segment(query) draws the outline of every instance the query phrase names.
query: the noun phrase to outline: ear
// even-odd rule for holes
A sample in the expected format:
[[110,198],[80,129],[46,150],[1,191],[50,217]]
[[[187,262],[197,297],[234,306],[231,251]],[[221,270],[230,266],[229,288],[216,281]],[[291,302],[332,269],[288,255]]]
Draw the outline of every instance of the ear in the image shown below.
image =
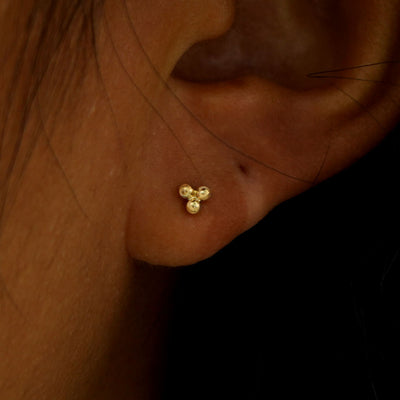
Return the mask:
[[[395,64],[385,62],[392,60],[398,47],[398,7],[384,5],[380,2],[323,3],[239,1],[234,28],[223,37],[196,45],[183,56],[167,83],[167,90],[159,107],[167,117],[175,137],[158,141],[157,150],[152,150],[158,159],[151,166],[159,181],[149,192],[136,197],[132,205],[129,229],[131,255],[149,262],[170,265],[190,264],[211,256],[238,235],[254,225],[278,204],[300,193],[345,168],[365,154],[379,142],[398,120],[399,87],[392,85],[380,85],[377,81],[393,82]],[[178,187],[185,183],[196,188],[204,184],[211,189],[212,197],[203,204],[199,213],[193,216],[185,211],[186,202],[179,196]]]

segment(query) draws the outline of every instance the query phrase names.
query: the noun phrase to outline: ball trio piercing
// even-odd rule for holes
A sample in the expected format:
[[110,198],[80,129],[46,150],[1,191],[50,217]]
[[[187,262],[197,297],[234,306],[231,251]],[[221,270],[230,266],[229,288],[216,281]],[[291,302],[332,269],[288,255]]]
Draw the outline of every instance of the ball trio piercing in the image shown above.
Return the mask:
[[184,184],[179,187],[179,193],[181,197],[188,200],[186,207],[187,211],[191,214],[197,214],[200,210],[200,202],[209,199],[211,195],[210,189],[208,187],[204,186],[199,187],[198,190],[194,190],[189,184]]

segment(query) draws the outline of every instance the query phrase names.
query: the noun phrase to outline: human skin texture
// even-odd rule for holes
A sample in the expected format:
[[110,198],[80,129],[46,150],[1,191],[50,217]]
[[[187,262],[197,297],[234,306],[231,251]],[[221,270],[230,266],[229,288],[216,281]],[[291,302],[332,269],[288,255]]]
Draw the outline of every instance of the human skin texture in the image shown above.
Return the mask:
[[[184,266],[208,258],[283,202],[344,169],[376,146],[399,120],[399,99],[397,56],[399,52],[399,1],[338,1],[106,0],[102,3],[79,2],[67,26],[62,6],[54,6],[53,14],[42,11],[52,2],[37,6],[34,1],[6,0],[0,6],[1,215],[0,225],[0,399],[156,399],[169,295],[172,275],[153,266]],[[209,186],[213,194],[196,216],[188,214],[177,187],[184,183]],[[44,41],[46,50],[36,51]],[[339,69],[332,73],[312,73]],[[374,66],[347,69],[369,64]]]

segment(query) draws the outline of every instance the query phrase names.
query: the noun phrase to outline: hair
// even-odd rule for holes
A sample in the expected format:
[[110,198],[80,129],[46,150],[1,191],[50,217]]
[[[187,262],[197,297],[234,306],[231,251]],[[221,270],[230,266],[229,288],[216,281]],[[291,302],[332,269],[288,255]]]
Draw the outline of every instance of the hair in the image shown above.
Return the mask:
[[[10,2],[5,10],[4,19],[13,23],[13,30],[2,35],[8,39],[7,45],[0,49],[0,59],[4,61],[0,65],[1,74],[5,77],[0,100],[3,107],[0,112],[0,228],[8,204],[12,204],[16,189],[37,141],[39,135],[43,129],[43,120],[39,126],[35,126],[30,135],[26,135],[27,125],[36,101],[38,105],[39,92],[44,78],[51,79],[58,92],[50,93],[51,103],[61,109],[69,91],[77,88],[80,80],[85,76],[86,61],[89,55],[96,51],[96,42],[95,33],[97,17],[101,11],[101,0],[74,0],[62,1],[44,0],[27,2],[19,0],[20,5],[16,7],[15,2]],[[7,77],[5,73],[6,67],[12,72]],[[79,42],[79,46],[73,45]]]

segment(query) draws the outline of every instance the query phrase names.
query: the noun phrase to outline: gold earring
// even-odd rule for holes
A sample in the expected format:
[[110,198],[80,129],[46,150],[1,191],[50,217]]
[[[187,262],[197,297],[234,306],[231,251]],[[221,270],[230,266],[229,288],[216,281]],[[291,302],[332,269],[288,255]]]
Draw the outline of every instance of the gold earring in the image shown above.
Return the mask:
[[199,187],[198,190],[194,190],[189,184],[184,184],[179,187],[179,193],[181,197],[188,200],[186,207],[187,211],[191,214],[197,214],[200,210],[200,202],[209,199],[211,195],[210,189],[208,187],[204,186]]

